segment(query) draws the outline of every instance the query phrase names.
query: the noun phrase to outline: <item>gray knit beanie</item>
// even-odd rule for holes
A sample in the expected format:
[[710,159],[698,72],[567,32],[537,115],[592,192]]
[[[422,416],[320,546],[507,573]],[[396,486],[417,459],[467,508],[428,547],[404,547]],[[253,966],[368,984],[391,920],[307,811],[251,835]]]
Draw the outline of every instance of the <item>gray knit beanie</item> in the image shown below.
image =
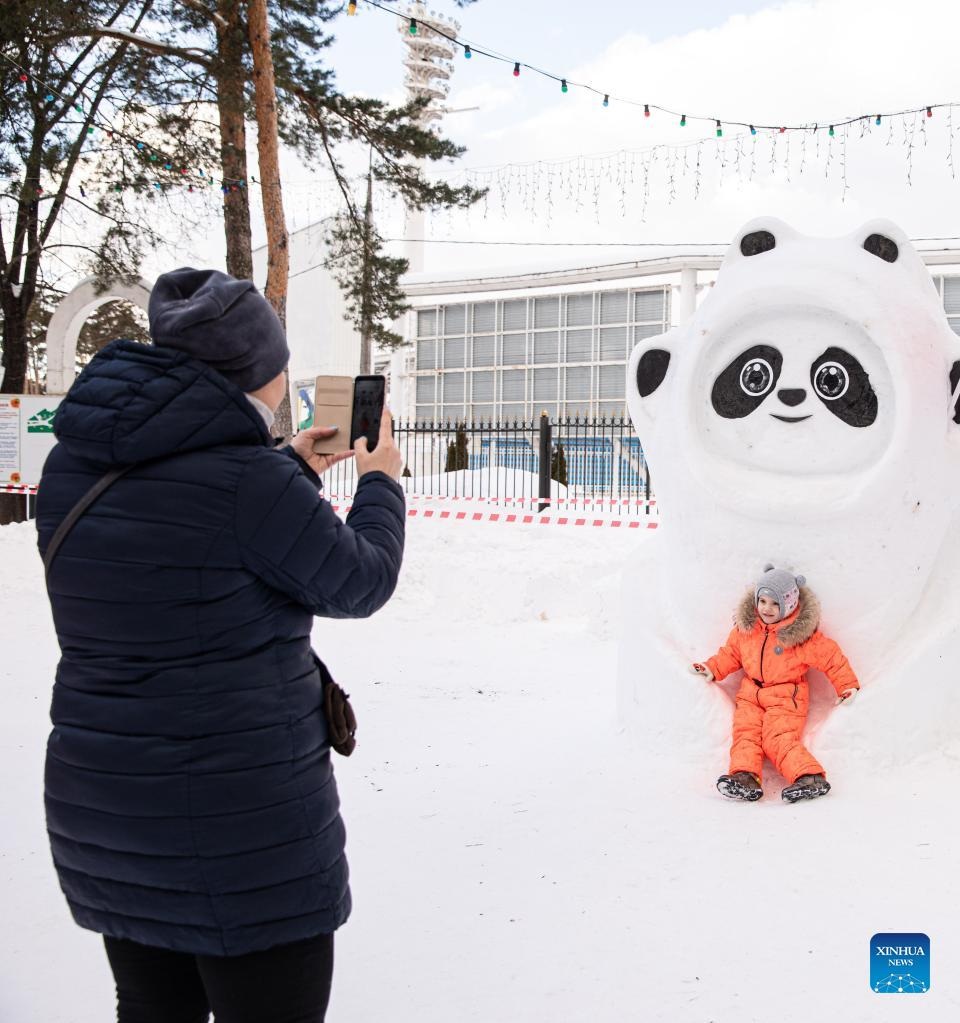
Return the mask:
[[806,581],[805,577],[801,575],[796,576],[785,570],[776,568],[771,564],[767,564],[758,582],[755,591],[755,606],[759,601],[760,596],[766,596],[776,601],[781,609],[777,622],[787,617],[795,610],[799,603],[799,588],[805,585]]
[[217,270],[200,270],[186,267],[159,276],[152,290],[148,312],[151,335],[156,346],[179,349],[206,363],[246,392],[255,391],[276,377],[287,366],[290,356],[284,329],[272,307],[250,280],[240,280]]

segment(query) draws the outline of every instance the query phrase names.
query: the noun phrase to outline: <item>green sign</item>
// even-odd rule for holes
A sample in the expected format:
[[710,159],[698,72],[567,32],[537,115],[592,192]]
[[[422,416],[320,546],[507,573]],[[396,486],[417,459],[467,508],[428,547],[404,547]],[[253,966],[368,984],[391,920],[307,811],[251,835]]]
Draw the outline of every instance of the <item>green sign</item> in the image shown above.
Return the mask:
[[56,410],[41,409],[27,420],[27,433],[53,433],[53,428],[52,423]]

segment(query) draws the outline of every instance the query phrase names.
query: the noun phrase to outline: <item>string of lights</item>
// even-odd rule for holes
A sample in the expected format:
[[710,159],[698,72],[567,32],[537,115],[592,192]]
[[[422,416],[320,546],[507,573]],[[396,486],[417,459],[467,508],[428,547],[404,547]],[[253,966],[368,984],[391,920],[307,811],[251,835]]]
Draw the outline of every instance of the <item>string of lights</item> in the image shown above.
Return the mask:
[[[133,151],[156,176],[153,186],[158,191],[175,184],[178,188],[186,185],[186,191],[192,192],[196,186],[219,187],[224,194],[246,188],[246,179],[218,177],[207,173],[205,168],[190,168],[183,165],[183,161],[140,135],[128,132],[98,115],[91,118],[84,111],[85,102],[89,112],[91,103],[80,91],[79,102],[65,95],[56,88],[5,53],[0,52],[0,57],[19,72],[19,81],[24,88],[34,86],[46,105],[52,104],[59,100],[89,121],[85,133],[88,138],[93,138],[98,129],[111,141],[118,140],[129,145]],[[29,187],[33,187],[39,197],[45,193],[39,179],[31,186],[29,180],[19,179]],[[116,181],[110,190],[123,192],[124,183]],[[169,180],[159,180],[160,169],[172,174]],[[85,196],[86,190],[81,187],[81,194]]]
[[[423,26],[413,17],[385,6],[375,0],[361,0],[366,5],[408,23],[408,30],[411,35],[435,33],[461,49],[465,59],[472,59],[476,54],[512,67],[513,77],[520,78],[522,69],[559,84],[561,93],[566,94],[573,88],[593,94],[601,100],[600,104],[604,109],[613,104],[623,104],[643,109],[643,118],[652,118],[654,111],[671,116],[682,128],[693,122],[713,124],[716,138],[722,138],[724,126],[747,129],[752,136],[762,131],[784,134],[791,132],[815,132],[826,130],[829,137],[834,137],[838,128],[871,120],[878,126],[887,118],[916,114],[932,118],[935,110],[955,105],[948,102],[927,104],[922,106],[892,111],[866,113],[850,117],[837,117],[827,121],[795,123],[784,122],[773,124],[762,123],[758,118],[753,121],[680,111],[668,106],[624,96],[586,82],[577,82],[567,77],[500,53],[487,46],[470,43],[432,24]],[[352,0],[348,5],[348,14],[355,15],[359,0]]]

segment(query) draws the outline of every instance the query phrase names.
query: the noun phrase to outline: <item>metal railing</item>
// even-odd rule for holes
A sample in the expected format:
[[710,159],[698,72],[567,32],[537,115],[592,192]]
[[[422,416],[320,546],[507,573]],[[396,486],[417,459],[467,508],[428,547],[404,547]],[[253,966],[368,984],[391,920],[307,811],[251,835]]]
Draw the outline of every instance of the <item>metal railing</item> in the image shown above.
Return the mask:
[[[405,463],[400,482],[411,499],[481,501],[495,504],[523,506],[539,512],[552,507],[558,510],[613,511],[625,517],[650,515],[652,496],[648,466],[629,417],[563,418],[552,420],[543,414],[538,421],[472,422],[394,421],[394,434]],[[338,463],[325,475],[325,491],[331,498],[348,498],[355,492],[356,474],[352,459]]]

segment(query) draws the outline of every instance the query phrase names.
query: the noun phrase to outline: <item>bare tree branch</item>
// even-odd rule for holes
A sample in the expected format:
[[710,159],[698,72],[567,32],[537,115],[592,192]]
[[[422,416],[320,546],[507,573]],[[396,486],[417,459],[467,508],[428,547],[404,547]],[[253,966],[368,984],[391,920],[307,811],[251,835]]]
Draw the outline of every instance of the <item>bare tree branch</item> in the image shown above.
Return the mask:
[[[161,55],[171,55],[200,65],[210,70],[213,64],[211,53],[196,47],[182,48],[163,43],[135,33],[106,27],[100,27],[89,31],[71,33],[69,37],[88,37],[93,39],[112,38],[135,45],[144,50]],[[41,37],[45,41],[55,42],[68,37],[60,33]]]
[[179,0],[183,5],[203,13],[221,28],[225,29],[229,27],[228,22],[218,13],[208,8],[199,0]]

